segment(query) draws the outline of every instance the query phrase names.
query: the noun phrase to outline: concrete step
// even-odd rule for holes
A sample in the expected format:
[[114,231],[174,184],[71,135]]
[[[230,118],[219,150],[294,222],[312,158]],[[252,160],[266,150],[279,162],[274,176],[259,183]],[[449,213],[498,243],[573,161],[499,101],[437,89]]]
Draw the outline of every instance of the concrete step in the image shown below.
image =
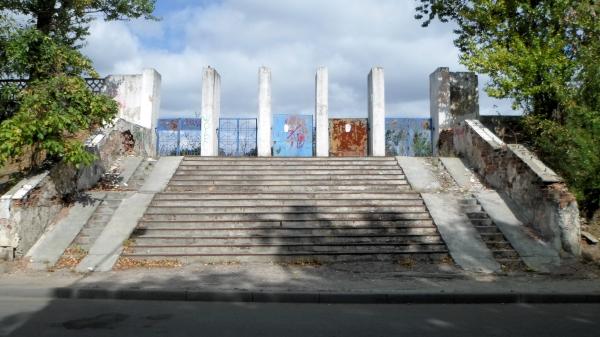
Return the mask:
[[88,220],[91,222],[96,222],[94,221],[101,222],[108,222],[112,216],[112,214],[100,214],[96,213]]
[[176,260],[182,263],[280,263],[288,264],[289,263],[317,263],[360,262],[384,262],[393,263],[407,258],[413,261],[419,261],[423,263],[436,263],[445,262],[451,259],[448,252],[414,252],[406,251],[392,253],[382,254],[356,253],[352,254],[326,254],[322,253],[318,254],[285,253],[269,254],[222,254],[218,255],[214,254],[186,254],[172,255],[124,254],[121,256],[137,260]]
[[260,227],[217,228],[163,227],[150,227],[140,226],[134,232],[133,238],[158,237],[220,237],[224,236],[231,237],[268,237],[272,236],[283,237],[314,236],[373,236],[371,235],[384,236],[407,236],[418,235],[434,236],[439,235],[435,227],[399,227],[385,226],[363,227],[351,227],[321,228],[299,227],[294,228]]
[[470,219],[471,222],[475,228],[479,230],[480,227],[486,227],[481,230],[485,231],[484,232],[488,233],[490,232],[485,230],[489,230],[487,227],[492,227],[497,229],[495,225],[493,223],[491,219],[487,218],[483,219]]
[[[401,168],[395,163],[371,164],[373,163],[344,165],[343,163],[328,164],[328,165],[311,163],[301,164],[303,163],[270,165],[254,164],[243,164],[235,165],[235,170],[245,172],[250,172],[255,171],[259,168],[266,168],[282,172],[293,173],[303,173],[306,171],[326,169],[332,173],[338,173],[339,170],[355,172],[356,171],[376,170],[402,172]],[[222,165],[205,164],[201,165],[182,164],[177,171],[178,174],[192,173],[197,171],[202,172],[206,170],[221,170],[224,168],[231,168],[231,164],[226,163]]]
[[219,207],[215,206],[207,207],[173,206],[151,206],[147,208],[146,215],[157,214],[234,214],[238,213],[249,214],[255,214],[260,217],[263,214],[271,214],[275,213],[282,214],[329,213],[371,213],[375,214],[384,213],[408,213],[427,212],[425,205],[417,206],[282,206],[278,207],[257,205],[258,206],[245,206],[241,207],[235,206],[229,206]]
[[306,186],[271,186],[265,185],[243,186],[217,186],[213,185],[207,186],[177,186],[171,185],[167,186],[166,191],[171,192],[227,192],[250,193],[270,193],[277,192],[300,193],[331,192],[364,192],[368,193],[379,192],[409,191],[411,187],[407,184],[397,185],[339,185]]
[[491,241],[491,242],[496,241],[501,241],[505,240],[504,237],[504,236],[500,231],[493,233],[480,233],[480,235],[482,238],[484,242]]
[[475,226],[476,230],[481,234],[502,234],[495,225],[494,226],[491,220],[488,220],[486,225],[481,225]]
[[492,250],[493,255],[496,260],[501,259],[518,259],[520,258],[517,252],[512,249],[507,249],[505,250]]
[[397,220],[430,219],[429,212],[401,213],[359,213],[355,212],[349,213],[333,213],[315,212],[313,213],[287,213],[282,214],[272,213],[245,214],[225,213],[201,214],[194,213],[182,214],[162,213],[164,214],[145,214],[142,220],[179,221],[177,220],[190,221],[245,221],[262,220],[281,221],[312,220],[369,220],[373,221],[380,220]]
[[375,207],[392,206],[420,206],[424,205],[423,201],[418,199],[395,200],[363,199],[336,199],[316,200],[312,199],[304,200],[303,199],[297,200],[263,199],[257,200],[231,199],[206,200],[190,199],[170,200],[168,199],[155,199],[150,206],[171,207],[169,206],[184,207],[246,207],[250,206],[281,207],[285,206],[294,207],[326,207],[331,206],[344,207],[367,206]]
[[182,160],[182,165],[185,165],[199,163],[221,163],[233,165],[238,163],[244,165],[248,165],[254,163],[260,163],[263,165],[271,165],[279,163],[285,164],[298,163],[308,163],[313,164],[317,163],[326,165],[330,164],[339,163],[339,165],[346,165],[346,163],[372,163],[393,163],[397,165],[396,159],[393,157],[329,157],[325,158],[321,157],[215,157],[211,158],[205,157],[187,157]]
[[459,201],[459,205],[460,204],[463,206],[473,206],[478,204],[477,200],[474,198],[467,198],[469,199],[464,199]]
[[187,186],[191,187],[196,186],[341,186],[368,185],[372,186],[379,185],[385,185],[408,186],[407,180],[401,179],[394,180],[388,179],[368,179],[364,180],[352,179],[326,179],[316,180],[307,178],[306,180],[281,180],[277,179],[267,180],[213,180],[209,179],[203,180],[180,180],[172,179],[167,186]]
[[[464,205],[461,207],[464,212],[471,214],[478,214],[483,211],[480,205]],[[478,217],[473,217],[476,218]]]
[[332,244],[271,244],[249,245],[203,245],[163,246],[130,246],[127,250],[127,255],[134,255],[138,254],[149,255],[171,256],[184,255],[245,255],[249,254],[264,255],[291,254],[306,255],[369,254],[425,253],[434,252],[439,253],[443,253],[447,252],[445,245],[441,244],[394,244],[385,243],[381,244],[342,244],[338,245]]
[[511,270],[525,270],[526,268],[525,264],[520,260],[522,259],[507,258],[503,258],[505,259],[496,259],[498,263],[499,263],[506,268],[510,269]]
[[257,200],[313,200],[317,201],[334,200],[421,200],[420,194],[415,192],[407,191],[381,192],[347,192],[343,191],[335,193],[322,192],[318,193],[301,193],[303,194],[285,192],[273,193],[264,192],[258,193],[212,192],[208,193],[204,192],[165,192],[156,194],[154,200],[246,200],[250,201]]
[[505,241],[506,240],[502,240],[500,241],[484,241],[484,242],[489,249],[493,251],[498,250],[502,251],[505,250],[511,250],[513,249],[509,242]]
[[208,170],[204,169],[198,170],[178,170],[173,177],[175,179],[180,179],[188,177],[238,177],[242,179],[249,178],[259,179],[271,177],[275,175],[281,175],[283,179],[299,179],[303,177],[353,177],[357,176],[361,177],[368,176],[399,176],[404,178],[402,171],[398,169],[378,170],[367,170],[363,169],[345,170],[311,169],[296,170],[296,171],[273,169],[269,167],[262,167],[251,170],[238,170],[237,167],[225,167],[215,170]]
[[466,212],[466,215],[472,220],[482,220],[489,219],[488,215],[483,211],[481,210],[475,210],[477,211],[470,212]]
[[367,236],[291,236],[249,236],[245,237],[239,236],[233,236],[185,237],[134,237],[135,243],[130,247],[149,246],[209,246],[213,245],[218,246],[240,246],[270,244],[286,245],[299,244],[306,245],[329,244],[327,245],[335,244],[339,245],[346,244],[422,244],[443,244],[441,238],[437,235],[426,236],[422,235],[397,235],[383,234],[378,236],[373,235]]
[[154,228],[179,228],[202,229],[216,229],[221,228],[225,229],[246,228],[262,228],[285,229],[303,228],[306,229],[335,229],[348,227],[351,228],[369,228],[385,226],[394,227],[405,227],[409,228],[416,227],[420,228],[425,227],[436,228],[430,217],[424,219],[379,220],[324,220],[320,221],[312,220],[263,220],[259,219],[235,221],[227,220],[221,221],[209,220],[203,221],[185,220],[181,221],[167,220],[143,220],[139,222],[139,227]]

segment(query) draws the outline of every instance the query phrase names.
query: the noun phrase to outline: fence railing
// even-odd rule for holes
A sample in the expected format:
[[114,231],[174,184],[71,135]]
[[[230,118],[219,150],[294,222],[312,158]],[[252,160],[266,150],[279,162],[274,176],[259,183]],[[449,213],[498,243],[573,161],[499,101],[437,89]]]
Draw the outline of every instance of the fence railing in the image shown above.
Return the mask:
[[[8,104],[0,109],[0,121],[11,117],[15,113],[18,108],[16,97],[12,96],[7,98]],[[93,93],[98,94],[102,93],[106,80],[105,78],[84,78],[85,81],[89,88]],[[0,90],[8,86],[13,86],[20,90],[22,90],[26,88],[28,84],[29,80],[25,79],[4,79],[0,81]]]

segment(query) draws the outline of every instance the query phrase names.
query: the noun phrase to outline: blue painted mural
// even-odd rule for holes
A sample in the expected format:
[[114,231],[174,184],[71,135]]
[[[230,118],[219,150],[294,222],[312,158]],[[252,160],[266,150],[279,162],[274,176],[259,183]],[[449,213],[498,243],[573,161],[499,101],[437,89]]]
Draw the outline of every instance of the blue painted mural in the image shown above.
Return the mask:
[[312,115],[273,115],[272,135],[273,145],[273,155],[283,157],[313,157],[313,120]]
[[386,118],[385,126],[386,132],[385,136],[386,142],[386,156],[413,156],[420,157],[432,155],[431,130],[431,119],[427,118]]
[[157,148],[160,156],[198,155],[200,155],[201,125],[201,120],[198,118],[178,118],[174,119],[159,119],[157,129]]

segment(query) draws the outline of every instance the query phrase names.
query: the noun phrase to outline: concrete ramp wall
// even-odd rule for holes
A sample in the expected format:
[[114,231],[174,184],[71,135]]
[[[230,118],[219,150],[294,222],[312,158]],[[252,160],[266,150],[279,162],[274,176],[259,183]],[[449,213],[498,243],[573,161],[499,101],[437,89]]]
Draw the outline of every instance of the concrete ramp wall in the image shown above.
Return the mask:
[[519,209],[520,214],[525,218],[526,225],[530,227],[555,248],[564,250],[575,255],[579,255],[581,251],[580,244],[580,229],[578,205],[574,196],[568,190],[561,177],[555,173],[543,163],[530,151],[521,145],[515,144],[506,144],[485,127],[477,120],[466,120],[454,128],[453,145],[456,152],[467,161],[482,178],[493,188],[512,199]]

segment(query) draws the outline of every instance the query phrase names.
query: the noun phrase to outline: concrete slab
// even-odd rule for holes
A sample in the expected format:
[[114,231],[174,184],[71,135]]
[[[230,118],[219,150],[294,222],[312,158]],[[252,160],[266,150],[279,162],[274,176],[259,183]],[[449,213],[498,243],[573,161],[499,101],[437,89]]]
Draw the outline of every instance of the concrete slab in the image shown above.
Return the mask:
[[462,268],[467,271],[473,272],[490,273],[501,271],[501,266],[494,258],[491,252],[482,240],[479,234],[472,224],[470,220],[463,211],[458,201],[462,199],[462,195],[454,193],[422,193],[422,196],[437,227],[449,250],[450,254],[456,263]]
[[62,255],[65,250],[71,243],[98,207],[105,195],[104,193],[91,193],[91,200],[76,203],[69,211],[67,216],[62,219],[42,235],[25,256],[30,261],[29,268],[36,270],[44,270],[54,265]]
[[79,264],[76,268],[77,272],[100,271],[110,271],[121,253],[123,242],[128,239],[153,198],[155,193],[136,193],[125,200],[124,199],[96,241],[91,248],[88,254]]
[[448,172],[452,177],[461,189],[470,190],[474,187],[474,183],[477,181],[473,173],[463,162],[460,158],[452,157],[440,157],[440,160]]
[[397,160],[412,188],[416,191],[421,191],[425,192],[434,191],[438,191],[442,189],[441,184],[437,178],[437,175],[433,172],[431,164],[426,161],[428,159],[416,157],[396,157]]
[[521,257],[526,265],[533,270],[540,272],[549,272],[560,265],[560,257],[558,252],[552,248],[550,244],[546,243],[541,240],[534,237],[529,233],[526,227],[522,222],[518,220],[501,196],[496,191],[483,191],[474,194],[483,208]]
[[168,157],[161,157],[158,161],[150,174],[146,179],[144,185],[140,188],[140,192],[146,192],[157,193],[163,191],[174,174],[182,161],[183,157],[179,156],[170,156]]
[[128,157],[124,157],[121,164],[122,170],[120,174],[121,181],[120,184],[126,186],[128,182],[135,172],[143,160],[145,158],[138,156],[130,156]]

